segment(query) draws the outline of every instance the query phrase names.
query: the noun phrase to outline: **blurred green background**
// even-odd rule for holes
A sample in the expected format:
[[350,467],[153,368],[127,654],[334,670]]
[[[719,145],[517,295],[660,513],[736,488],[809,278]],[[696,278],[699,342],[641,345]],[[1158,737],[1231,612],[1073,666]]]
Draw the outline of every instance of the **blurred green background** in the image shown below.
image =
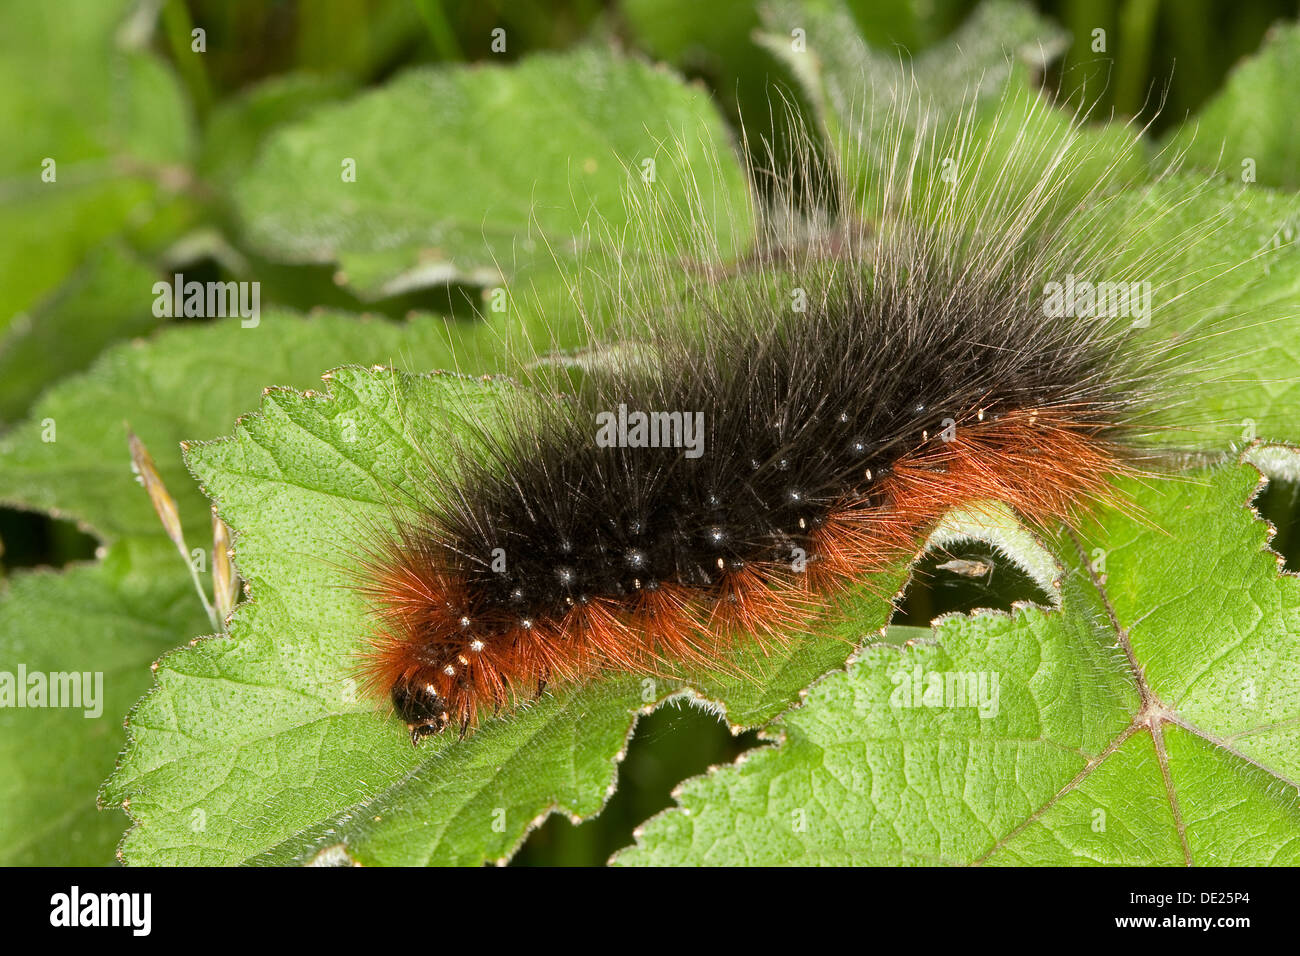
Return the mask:
[[[158,122],[161,142],[168,122],[191,123],[200,145],[193,163],[161,154],[157,178],[171,186],[144,217],[124,214],[106,199],[52,219],[28,219],[12,186],[0,186],[5,230],[26,235],[59,230],[60,256],[45,272],[19,251],[5,252],[0,350],[0,423],[19,422],[36,396],[60,377],[81,371],[113,341],[150,333],[153,323],[112,312],[100,289],[79,279],[86,262],[100,256],[121,256],[123,267],[162,277],[179,268],[198,280],[234,277],[234,263],[252,261],[264,283],[264,301],[305,311],[324,306],[399,318],[414,310],[434,312],[458,322],[476,322],[475,288],[439,287],[363,303],[333,280],[331,267],[267,263],[243,246],[223,191],[226,175],[258,141],[231,126],[251,122],[248,112],[234,109],[251,91],[282,78],[315,77],[308,85],[287,84],[251,118],[267,127],[387,80],[410,65],[509,60],[590,41],[614,44],[669,64],[706,87],[734,128],[740,116],[764,118],[771,91],[790,87],[784,67],[752,38],[760,22],[755,0],[563,0],[524,2],[492,0],[145,0],[111,28],[120,33],[153,25],[148,47],[179,76],[186,101],[174,117],[165,103],[134,123]],[[1095,101],[1096,115],[1155,117],[1156,130],[1175,127],[1214,95],[1235,63],[1258,48],[1271,23],[1298,15],[1295,0],[1043,0],[1033,5],[1072,34],[1072,43],[1041,82],[1069,101]],[[670,790],[682,780],[760,743],[752,733],[735,738],[712,715],[684,706],[665,708],[642,722],[620,772],[619,789],[602,815],[577,827],[557,815],[532,834],[515,864],[598,864],[629,841],[632,828],[670,803]],[[37,134],[58,119],[13,95],[35,76],[99,121],[123,122],[98,89],[85,87],[91,47],[81,51],[56,42],[56,1],[41,14],[9,5],[0,66],[9,91],[0,121],[8,153],[34,164],[46,148]],[[950,35],[975,6],[974,0],[848,0],[862,33],[873,45],[906,57]],[[983,553],[961,556],[990,563],[988,577],[952,579],[925,565],[905,600],[896,623],[923,628],[936,613],[1034,598],[1033,586]],[[64,520],[0,507],[0,574],[38,566],[58,567],[94,557],[96,540]],[[107,309],[93,337],[33,345],[16,334],[60,309]],[[1289,554],[1296,540],[1295,489],[1278,486],[1260,504],[1281,525],[1277,544]],[[206,55],[190,56],[191,30],[206,31]],[[490,49],[495,28],[504,28],[509,41],[503,54]],[[53,350],[47,363],[32,363],[24,348]],[[1093,52],[1098,28],[1107,34],[1106,53]],[[4,174],[15,177],[16,158]]]

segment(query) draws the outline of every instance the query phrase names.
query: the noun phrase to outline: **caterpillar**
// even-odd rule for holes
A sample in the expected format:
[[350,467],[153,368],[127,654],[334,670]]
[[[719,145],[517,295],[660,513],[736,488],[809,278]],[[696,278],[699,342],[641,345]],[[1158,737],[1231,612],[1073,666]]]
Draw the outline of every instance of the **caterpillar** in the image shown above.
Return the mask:
[[[889,118],[858,129],[859,169],[805,144],[790,162],[752,169],[751,209],[758,226],[750,248],[730,256],[701,203],[685,211],[645,204],[623,244],[625,260],[685,222],[687,240],[612,279],[616,312],[576,363],[542,363],[500,415],[457,448],[457,465],[422,477],[423,492],[365,554],[360,582],[377,620],[361,664],[369,687],[388,697],[414,743],[453,726],[463,736],[486,715],[541,694],[552,681],[573,682],[611,671],[673,672],[687,665],[725,667],[726,650],[749,640],[768,650],[827,608],[836,595],[908,556],[948,509],[988,498],[1005,502],[1034,527],[1076,522],[1099,507],[1122,507],[1113,479],[1142,472],[1163,455],[1150,439],[1179,398],[1172,387],[1194,335],[1134,338],[1178,303],[1175,295],[1130,308],[1062,309],[1047,301],[1069,285],[1137,290],[1160,270],[1166,248],[1137,251],[1116,242],[1118,159],[1094,151],[1082,113],[1061,121],[1057,108],[1035,94],[1028,106],[1003,99],[992,122],[1018,116],[1013,144],[971,136],[981,118],[973,106],[942,123],[915,99],[889,105]],[[1221,219],[1193,224],[1200,233],[1224,227]],[[1158,182],[1178,181],[1176,160]]]

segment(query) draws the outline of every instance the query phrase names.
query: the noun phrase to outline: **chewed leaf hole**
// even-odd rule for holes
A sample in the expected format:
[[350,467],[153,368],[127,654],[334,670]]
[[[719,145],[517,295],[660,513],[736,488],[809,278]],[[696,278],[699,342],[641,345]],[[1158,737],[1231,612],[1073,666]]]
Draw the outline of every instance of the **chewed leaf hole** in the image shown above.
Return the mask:
[[61,567],[74,562],[90,560],[95,558],[97,543],[95,538],[79,529],[74,522],[52,518],[43,514],[0,507],[0,568],[7,570],[36,567]]
[[986,542],[970,541],[955,544],[944,549],[927,551],[915,567],[910,581],[890,621],[891,626],[928,627],[933,619],[948,613],[969,612],[979,609],[1009,611],[1015,602],[1025,601],[1049,607],[1056,603],[1021,567]]
[[633,830],[650,817],[673,804],[672,791],[683,781],[706,771],[710,766],[730,763],[746,751],[761,745],[755,731],[733,736],[725,723],[712,713],[674,700],[640,720],[619,770],[617,788],[599,815],[576,825],[563,815],[553,815],[528,838],[511,865],[603,865],[614,852],[633,843]]
[[1272,479],[1254,501],[1254,508],[1275,528],[1275,534],[1269,546],[1284,559],[1284,569],[1292,573],[1300,569],[1300,481],[1285,479]]

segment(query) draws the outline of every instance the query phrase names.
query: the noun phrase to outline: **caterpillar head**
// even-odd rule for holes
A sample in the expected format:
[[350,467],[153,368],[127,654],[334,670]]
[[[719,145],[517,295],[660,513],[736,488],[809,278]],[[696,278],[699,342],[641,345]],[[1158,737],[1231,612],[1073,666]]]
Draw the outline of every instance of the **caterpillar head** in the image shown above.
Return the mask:
[[396,712],[406,723],[413,745],[417,746],[422,738],[437,734],[446,728],[450,720],[447,703],[436,691],[433,685],[426,682],[408,682],[400,681],[392,686],[391,699]]

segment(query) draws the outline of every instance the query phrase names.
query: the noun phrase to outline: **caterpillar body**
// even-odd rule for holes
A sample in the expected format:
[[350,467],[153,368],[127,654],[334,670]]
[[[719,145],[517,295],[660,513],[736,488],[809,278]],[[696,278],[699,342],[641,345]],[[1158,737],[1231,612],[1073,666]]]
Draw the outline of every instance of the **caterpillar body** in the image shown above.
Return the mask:
[[[925,109],[904,106],[862,146],[863,169],[819,170],[806,148],[755,204],[759,236],[744,256],[727,258],[698,208],[677,216],[694,224],[674,251],[620,278],[617,315],[578,374],[543,372],[464,450],[454,471],[427,476],[428,490],[365,559],[361,585],[378,614],[364,666],[372,688],[387,695],[415,741],[453,726],[463,735],[482,717],[559,681],[578,681],[609,670],[671,672],[685,664],[716,666],[738,641],[770,646],[826,608],[834,596],[916,551],[928,528],[954,506],[989,498],[1005,502],[1033,525],[1075,521],[1093,507],[1116,504],[1111,479],[1145,468],[1151,424],[1172,403],[1170,371],[1186,363],[1188,336],[1134,339],[1176,301],[1156,295],[1147,315],[1116,308],[1045,309],[1045,286],[1081,277],[1125,288],[1159,272],[1160,249],[1136,251],[1115,240],[1114,164],[1097,164],[1077,120],[1047,135],[1023,135],[1010,152],[969,145],[973,115],[947,126],[927,124]],[[1027,130],[1055,109],[1038,101],[1023,121]],[[648,204],[643,220],[661,231],[666,213]]]

